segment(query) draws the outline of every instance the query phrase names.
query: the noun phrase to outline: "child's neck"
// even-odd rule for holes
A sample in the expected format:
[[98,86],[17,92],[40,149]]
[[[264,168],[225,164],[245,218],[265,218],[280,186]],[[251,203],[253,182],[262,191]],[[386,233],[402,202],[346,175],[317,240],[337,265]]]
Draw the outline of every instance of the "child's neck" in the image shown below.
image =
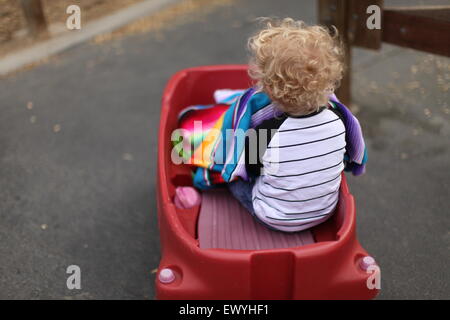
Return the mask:
[[287,112],[286,113],[289,117],[298,118],[307,117],[315,115],[319,113],[327,107],[323,106],[322,107],[318,107],[318,108],[312,111],[308,112],[301,112],[297,113]]

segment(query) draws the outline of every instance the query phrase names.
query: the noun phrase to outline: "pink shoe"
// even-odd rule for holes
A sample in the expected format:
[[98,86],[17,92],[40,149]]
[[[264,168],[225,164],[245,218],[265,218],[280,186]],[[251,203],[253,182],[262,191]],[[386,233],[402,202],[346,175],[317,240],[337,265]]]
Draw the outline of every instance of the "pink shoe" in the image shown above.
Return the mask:
[[186,186],[181,186],[183,187],[177,187],[175,191],[174,202],[175,206],[182,209],[188,209],[198,205],[201,203],[201,196],[200,194],[195,188]]

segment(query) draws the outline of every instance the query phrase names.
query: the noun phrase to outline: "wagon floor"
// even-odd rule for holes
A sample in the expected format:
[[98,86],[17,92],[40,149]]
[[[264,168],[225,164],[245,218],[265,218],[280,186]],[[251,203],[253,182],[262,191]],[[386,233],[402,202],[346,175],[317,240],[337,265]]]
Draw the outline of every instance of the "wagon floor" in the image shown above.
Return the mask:
[[198,224],[198,234],[200,249],[216,248],[242,250],[252,250],[273,249],[295,247],[306,245],[314,242],[313,236],[310,230],[294,233],[286,233],[273,231],[265,227],[256,221],[246,209],[242,207],[238,201],[225,189],[218,189],[202,193],[202,203],[199,215]]

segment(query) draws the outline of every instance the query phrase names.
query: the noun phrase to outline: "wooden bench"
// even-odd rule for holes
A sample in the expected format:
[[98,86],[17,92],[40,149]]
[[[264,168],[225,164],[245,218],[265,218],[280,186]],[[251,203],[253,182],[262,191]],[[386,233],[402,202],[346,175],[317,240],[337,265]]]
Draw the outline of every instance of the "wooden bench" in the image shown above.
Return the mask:
[[[353,46],[376,50],[380,49],[383,42],[445,56],[450,56],[450,5],[440,6],[384,7],[384,0],[318,0],[319,23],[330,27],[334,25],[338,30],[344,43],[346,54],[347,71],[337,92],[338,98],[346,104],[351,103],[351,50]],[[372,5],[377,5],[381,10],[381,29],[368,29],[366,23],[371,14],[367,12],[367,8]]]

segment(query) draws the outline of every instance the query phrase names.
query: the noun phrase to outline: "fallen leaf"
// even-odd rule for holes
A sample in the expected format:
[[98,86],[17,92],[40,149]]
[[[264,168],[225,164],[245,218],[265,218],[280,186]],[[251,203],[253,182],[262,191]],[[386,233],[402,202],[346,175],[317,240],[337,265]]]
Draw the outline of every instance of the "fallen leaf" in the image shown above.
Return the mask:
[[122,156],[123,160],[128,161],[132,161],[134,158],[132,154],[128,153],[124,153]]

